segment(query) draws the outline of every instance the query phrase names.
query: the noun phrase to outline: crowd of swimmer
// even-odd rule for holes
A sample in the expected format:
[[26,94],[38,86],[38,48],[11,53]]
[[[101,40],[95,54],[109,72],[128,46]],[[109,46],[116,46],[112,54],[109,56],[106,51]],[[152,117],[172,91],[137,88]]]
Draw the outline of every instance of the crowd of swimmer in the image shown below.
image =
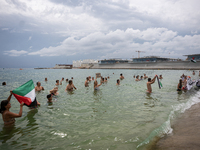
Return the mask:
[[[191,81],[191,77],[183,74],[182,75],[180,78],[182,79],[180,79],[178,84],[177,87],[177,91],[183,91],[181,90],[186,91],[188,90],[187,83],[189,78]],[[200,81],[199,79],[196,83],[196,86],[200,87]],[[192,75],[195,75],[195,71],[193,71]],[[199,77],[200,75],[200,70],[199,72]]]
[[[10,101],[13,94],[11,90],[10,93],[9,97],[5,100],[1,101],[0,113],[2,114],[2,118],[4,122],[4,125],[9,125],[14,123],[15,122],[15,118],[21,117],[22,115],[22,111],[24,103],[22,102],[20,105],[20,110],[18,114],[10,112],[9,109],[11,108],[11,104]],[[153,84],[155,81],[157,76],[159,79],[163,79],[162,75],[159,76],[159,78],[156,74],[153,79],[149,78],[148,78],[145,73],[144,76],[134,75],[133,78],[135,78],[135,81],[139,81],[147,79],[147,93],[152,93],[152,89],[151,84]],[[101,76],[100,84],[98,84],[97,80],[90,76],[88,78],[87,76],[84,84],[86,88],[87,87],[89,86],[89,82],[94,81],[94,90],[99,90],[99,86],[100,86],[104,83],[108,82],[109,76],[104,78]],[[56,81],[55,87],[51,90],[47,96],[48,103],[52,103],[52,96],[54,95],[58,95],[58,85],[62,85],[62,83],[64,80],[64,78],[62,78],[61,81],[57,80]],[[177,87],[177,91],[186,90],[187,82],[187,76],[183,74],[181,77],[181,78]],[[73,89],[76,89],[72,81],[73,77],[72,76],[71,80],[66,79],[66,82],[68,82],[68,85],[67,85],[65,90],[68,91],[73,91]],[[35,91],[41,91],[45,89],[42,87],[40,82],[37,82],[35,87]],[[117,87],[118,86],[120,85],[120,80],[121,80],[125,79],[123,75],[124,74],[120,74],[119,80],[118,78],[116,82]],[[6,85],[6,82],[3,82],[2,85]],[[46,77],[44,81],[48,81]],[[40,105],[39,101],[38,103],[37,101],[37,105]],[[193,70],[193,75],[195,75],[195,73]],[[200,75],[200,70],[199,72],[199,77]]]

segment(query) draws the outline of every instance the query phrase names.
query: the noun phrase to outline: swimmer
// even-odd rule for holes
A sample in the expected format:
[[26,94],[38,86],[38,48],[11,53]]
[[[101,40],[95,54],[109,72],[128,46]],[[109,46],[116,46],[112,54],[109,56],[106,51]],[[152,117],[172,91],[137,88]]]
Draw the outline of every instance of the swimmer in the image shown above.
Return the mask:
[[94,90],[99,90],[99,86],[103,84],[102,83],[100,84],[99,85],[96,79],[94,82]]
[[111,77],[108,76],[107,78],[109,79]]
[[60,85],[62,85],[62,81],[64,81],[64,77],[63,77],[60,82]]
[[106,76],[104,82],[107,82],[107,78]]
[[74,85],[72,80],[69,80],[69,83],[66,87],[66,91],[74,91],[72,90],[77,88],[74,86]]
[[45,80],[46,81],[48,81],[46,77]]
[[88,77],[90,82],[91,80],[92,82],[91,76]]
[[139,76],[140,75],[137,75],[135,81],[140,81]]
[[143,80],[143,76],[141,76],[140,80]]
[[144,79],[147,79],[148,77],[148,75],[147,77],[145,73],[144,75]]
[[120,80],[118,78],[117,81],[116,85],[120,85]]
[[195,75],[195,71],[193,71],[193,75]]
[[48,94],[47,97],[48,101],[46,102],[51,103],[52,103],[52,94]]
[[11,106],[10,101],[13,93],[12,92],[11,90],[10,92],[10,96],[6,99],[8,100],[5,100],[1,101],[1,105],[0,112],[2,114],[2,118],[4,122],[4,125],[9,125],[15,123],[15,118],[21,117],[22,116],[22,112],[24,103],[22,102],[20,105],[20,110],[18,114],[13,113],[8,110],[12,107]]
[[85,83],[85,87],[89,87],[89,77],[86,77]]
[[71,77],[71,80],[73,80],[73,77]]
[[151,81],[151,78],[148,78],[147,87],[147,93],[152,93],[152,89],[151,84],[153,84],[154,83],[157,76],[156,74],[155,76]]
[[35,91],[40,91],[45,89],[42,87],[40,82],[35,83],[38,85],[36,86],[35,87]]
[[120,77],[121,80],[125,78],[124,77],[122,73],[121,72]]
[[180,78],[179,83],[177,87],[177,91],[181,91],[182,89],[182,78],[181,80]]
[[59,80],[56,80],[56,84],[54,85],[58,85],[56,86],[60,85]]
[[60,94],[56,91],[58,91],[58,87],[54,87],[51,91],[50,89],[50,94],[56,95]]
[[184,78],[182,90],[187,90],[187,76],[184,77]]
[[94,81],[94,77],[92,77],[93,82]]
[[2,82],[2,85],[6,85],[6,82]]
[[67,77],[66,82],[68,82],[68,78]]
[[159,79],[163,79],[162,75],[160,75]]
[[135,75],[132,77],[135,78]]
[[101,77],[101,84],[104,83],[104,79],[105,78]]

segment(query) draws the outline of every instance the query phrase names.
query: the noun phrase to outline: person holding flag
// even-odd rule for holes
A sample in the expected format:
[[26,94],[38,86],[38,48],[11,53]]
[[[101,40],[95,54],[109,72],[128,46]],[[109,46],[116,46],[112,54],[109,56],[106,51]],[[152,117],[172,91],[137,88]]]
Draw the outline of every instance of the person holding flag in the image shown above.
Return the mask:
[[2,118],[4,122],[4,125],[9,125],[15,123],[15,118],[21,117],[22,115],[22,111],[24,103],[22,102],[20,105],[20,110],[18,114],[10,112],[9,110],[11,107],[10,101],[13,93],[14,92],[10,91],[10,96],[6,99],[8,100],[5,100],[1,101],[0,113],[2,114]]

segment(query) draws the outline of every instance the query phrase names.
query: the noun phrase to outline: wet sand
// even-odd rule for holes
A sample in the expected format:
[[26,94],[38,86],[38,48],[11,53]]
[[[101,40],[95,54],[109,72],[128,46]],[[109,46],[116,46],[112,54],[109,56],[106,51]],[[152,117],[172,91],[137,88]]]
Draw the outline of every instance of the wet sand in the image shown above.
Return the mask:
[[175,119],[177,120],[172,124],[173,132],[171,135],[167,135],[156,142],[156,144],[149,149],[154,150],[200,150],[200,103],[193,105],[190,109],[186,110],[183,114],[181,114],[179,118]]

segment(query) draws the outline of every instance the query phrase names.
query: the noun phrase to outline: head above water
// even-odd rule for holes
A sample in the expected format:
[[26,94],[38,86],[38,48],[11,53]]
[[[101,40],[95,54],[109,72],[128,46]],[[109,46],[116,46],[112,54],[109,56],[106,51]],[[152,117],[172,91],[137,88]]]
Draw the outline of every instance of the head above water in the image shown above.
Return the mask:
[[39,81],[36,83],[38,87],[39,85],[40,87],[41,83]]
[[69,80],[69,84],[72,84],[72,80]]
[[9,101],[8,100],[4,100],[2,101],[1,102],[0,113],[3,113],[6,109],[7,104],[8,106]]
[[151,80],[151,78],[148,78],[148,82],[152,81]]
[[2,82],[2,85],[6,85],[6,82]]

